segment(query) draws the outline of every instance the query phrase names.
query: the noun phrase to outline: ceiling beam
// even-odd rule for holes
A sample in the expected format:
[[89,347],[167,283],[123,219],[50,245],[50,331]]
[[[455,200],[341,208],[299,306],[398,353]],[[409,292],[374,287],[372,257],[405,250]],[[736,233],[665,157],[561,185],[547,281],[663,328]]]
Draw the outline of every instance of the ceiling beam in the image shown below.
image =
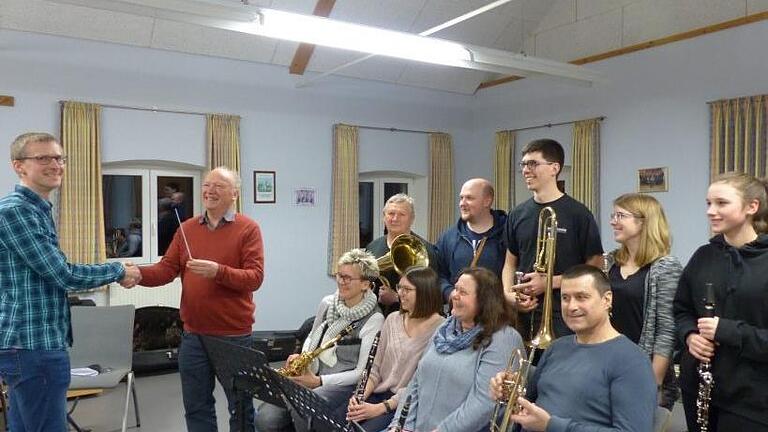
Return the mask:
[[[768,19],[768,11],[766,11],[727,21],[694,29],[687,31],[656,39],[585,57],[568,62],[575,65],[582,65],[599,61],[676,42],[749,24],[761,21]],[[480,84],[477,89],[479,90],[496,86],[524,78],[519,76],[506,76],[504,77],[487,81]]]
[[[289,68],[290,74],[303,75],[314,51],[316,45],[305,43],[300,43],[296,51]],[[335,0],[317,0],[317,2],[313,14],[317,16],[328,17],[330,14],[335,4]]]

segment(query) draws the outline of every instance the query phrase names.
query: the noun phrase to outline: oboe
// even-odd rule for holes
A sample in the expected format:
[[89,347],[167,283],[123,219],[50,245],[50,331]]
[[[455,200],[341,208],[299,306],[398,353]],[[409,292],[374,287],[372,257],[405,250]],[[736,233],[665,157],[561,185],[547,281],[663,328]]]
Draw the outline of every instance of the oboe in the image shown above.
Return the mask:
[[371,370],[373,365],[377,350],[379,342],[380,336],[380,332],[378,332],[375,337],[372,344],[366,363],[365,368],[359,380],[355,393],[355,398],[358,403],[363,402],[365,394],[365,390],[369,379]]
[[411,395],[409,394],[406,399],[401,410],[401,413],[395,426],[392,430],[392,432],[402,432],[405,423],[409,412],[411,401]]
[[[714,379],[711,370],[711,360],[707,362],[700,362],[698,367],[699,383],[697,398],[696,402],[697,410],[697,422],[701,432],[708,432],[709,418],[709,409],[711,398],[711,393],[714,386]],[[704,313],[704,317],[711,318],[715,316],[715,299],[713,283],[705,283]]]

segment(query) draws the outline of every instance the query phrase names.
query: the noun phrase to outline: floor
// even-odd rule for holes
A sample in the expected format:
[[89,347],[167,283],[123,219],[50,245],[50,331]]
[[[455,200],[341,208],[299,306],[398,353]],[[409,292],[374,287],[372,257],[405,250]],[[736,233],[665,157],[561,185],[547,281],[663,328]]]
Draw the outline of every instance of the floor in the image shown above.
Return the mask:
[[[136,382],[141,418],[141,429],[134,429],[146,432],[181,432],[185,431],[179,379],[177,372],[167,374],[139,377]],[[81,400],[73,417],[83,427],[91,428],[93,432],[110,432],[120,429],[125,392],[125,388],[122,384],[115,389],[108,390],[102,395]],[[228,432],[228,416],[226,408],[226,400],[223,392],[218,385],[215,394],[218,425],[221,432]],[[686,428],[681,405],[676,404],[667,432],[685,432]],[[136,425],[131,406],[128,425]]]

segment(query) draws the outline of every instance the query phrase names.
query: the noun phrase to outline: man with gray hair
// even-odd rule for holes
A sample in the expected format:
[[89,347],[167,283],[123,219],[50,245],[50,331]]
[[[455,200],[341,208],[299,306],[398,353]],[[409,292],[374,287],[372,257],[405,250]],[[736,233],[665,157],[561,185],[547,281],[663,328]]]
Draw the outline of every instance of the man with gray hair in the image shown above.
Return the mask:
[[62,147],[51,134],[34,132],[19,135],[11,145],[11,160],[13,168],[20,180],[14,191],[0,200],[0,337],[0,374],[9,387],[9,426],[12,431],[66,432],[66,394],[70,381],[70,364],[67,349],[72,343],[70,312],[67,295],[70,290],[93,288],[117,281],[131,287],[140,277],[138,269],[130,264],[113,263],[105,264],[70,264],[60,247],[49,200],[49,194],[61,185],[67,158],[62,152]]
[[[217,430],[213,392],[215,383],[214,372],[198,335],[205,335],[221,337],[232,343],[250,347],[252,343],[252,327],[254,320],[253,292],[260,287],[264,276],[264,256],[261,232],[258,224],[243,214],[235,213],[235,202],[239,195],[240,179],[236,172],[219,166],[206,175],[202,187],[202,197],[205,210],[200,217],[187,219],[176,232],[162,260],[157,264],[141,267],[142,285],[151,287],[164,285],[181,275],[182,283],[181,317],[184,323],[184,333],[179,351],[179,368],[187,428],[189,432],[211,432]],[[237,399],[230,382],[221,382],[229,405],[231,431],[239,431],[239,419],[235,416]],[[249,397],[245,402],[246,431],[253,431],[253,402]]]
[[[431,243],[414,233],[411,229],[415,219],[414,199],[405,193],[399,193],[390,197],[386,202],[382,210],[382,216],[386,230],[384,235],[372,241],[366,246],[366,250],[372,253],[377,259],[390,252],[390,248],[395,238],[402,234],[409,234],[419,239],[427,251],[429,260],[429,266],[437,271],[438,267],[436,249]],[[378,286],[373,290],[378,291],[379,304],[385,316],[399,309],[399,300],[395,288],[399,281],[400,277],[394,270],[388,270],[380,275],[389,282],[389,286]]]

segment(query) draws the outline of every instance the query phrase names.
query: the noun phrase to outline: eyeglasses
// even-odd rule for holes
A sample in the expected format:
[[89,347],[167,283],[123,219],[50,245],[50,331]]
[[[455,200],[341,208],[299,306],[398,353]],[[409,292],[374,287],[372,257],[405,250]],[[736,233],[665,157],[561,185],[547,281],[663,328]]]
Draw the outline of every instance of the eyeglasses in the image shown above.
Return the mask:
[[345,285],[351,283],[351,281],[356,280],[368,280],[365,278],[355,278],[351,276],[342,274],[341,273],[337,273],[334,275],[337,281]]
[[396,285],[396,290],[401,293],[404,292],[412,292],[416,290],[416,288],[407,286],[405,285],[400,284]]
[[67,161],[67,156],[61,155],[52,156],[46,155],[41,156],[21,157],[16,160],[34,160],[41,165],[49,165],[55,160],[58,165],[65,165]]
[[631,218],[641,219],[644,217],[640,216],[637,216],[633,214],[621,212],[614,212],[609,215],[611,221],[620,221]]
[[538,160],[533,160],[522,161],[518,164],[521,170],[525,169],[526,167],[530,170],[535,170],[538,166],[543,165],[551,165],[557,162],[536,161]]

